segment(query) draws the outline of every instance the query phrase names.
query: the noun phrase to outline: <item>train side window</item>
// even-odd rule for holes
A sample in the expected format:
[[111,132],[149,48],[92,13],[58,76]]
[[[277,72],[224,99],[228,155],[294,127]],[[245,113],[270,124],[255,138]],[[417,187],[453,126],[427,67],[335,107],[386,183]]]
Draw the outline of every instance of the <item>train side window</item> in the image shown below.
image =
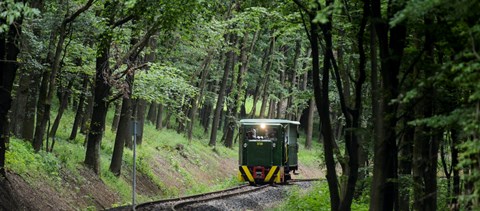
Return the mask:
[[273,139],[271,140],[276,140],[277,138],[277,129],[275,128],[271,130],[268,135],[268,138]]
[[249,132],[245,133],[247,134],[247,138],[250,139],[256,139],[257,137],[256,133],[256,129],[254,128],[251,129],[247,131]]

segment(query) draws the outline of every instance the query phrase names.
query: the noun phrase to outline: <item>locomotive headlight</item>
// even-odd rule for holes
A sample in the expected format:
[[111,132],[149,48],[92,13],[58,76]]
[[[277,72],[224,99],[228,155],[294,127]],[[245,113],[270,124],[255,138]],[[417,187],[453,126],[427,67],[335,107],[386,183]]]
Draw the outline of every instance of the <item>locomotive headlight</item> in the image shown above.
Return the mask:
[[247,147],[247,143],[244,143],[243,146],[245,149]]
[[265,129],[266,125],[265,124],[261,124],[260,127],[263,129]]

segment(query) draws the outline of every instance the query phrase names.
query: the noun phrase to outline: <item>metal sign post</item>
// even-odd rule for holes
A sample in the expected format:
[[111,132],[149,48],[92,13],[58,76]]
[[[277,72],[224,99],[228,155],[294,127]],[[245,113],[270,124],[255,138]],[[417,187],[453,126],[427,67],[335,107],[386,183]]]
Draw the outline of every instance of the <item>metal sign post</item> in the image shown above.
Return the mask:
[[132,124],[133,130],[133,166],[132,191],[132,209],[135,211],[135,207],[136,191],[135,193],[136,187],[136,148],[137,130],[137,123],[134,119]]

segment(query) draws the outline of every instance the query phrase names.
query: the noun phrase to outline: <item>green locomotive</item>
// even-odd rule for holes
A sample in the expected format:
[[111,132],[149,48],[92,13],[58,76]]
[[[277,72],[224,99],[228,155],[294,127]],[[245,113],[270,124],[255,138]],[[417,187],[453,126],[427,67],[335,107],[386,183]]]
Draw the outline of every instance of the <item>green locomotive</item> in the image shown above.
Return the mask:
[[277,119],[241,119],[240,124],[239,159],[239,171],[238,175],[240,181],[247,181],[251,184],[268,183],[284,183],[291,179],[291,173],[295,173],[298,168],[298,148],[297,139],[298,137],[297,128],[300,123],[296,121]]

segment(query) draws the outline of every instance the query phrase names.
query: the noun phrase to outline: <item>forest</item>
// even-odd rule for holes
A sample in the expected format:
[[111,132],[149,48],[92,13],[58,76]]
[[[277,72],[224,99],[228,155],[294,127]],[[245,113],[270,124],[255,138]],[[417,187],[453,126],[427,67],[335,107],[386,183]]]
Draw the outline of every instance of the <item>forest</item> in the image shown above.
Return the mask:
[[[323,148],[319,158],[325,166],[331,210],[351,210],[353,201],[361,195],[369,195],[369,210],[474,210],[480,208],[480,82],[480,1],[474,0],[277,0],[176,0],[1,0],[0,6],[0,173],[6,178],[6,155],[12,137],[24,140],[37,152],[53,153],[57,141],[69,141],[84,137],[84,165],[100,175],[100,152],[106,124],[116,133],[109,169],[114,175],[121,175],[125,147],[132,149],[132,120],[137,122],[138,134],[135,141],[139,145],[148,140],[142,137],[144,124],[154,124],[157,130],[168,128],[194,141],[194,129],[202,130],[212,148],[220,145],[230,148],[235,147],[240,119],[249,118],[287,119],[301,122],[300,130],[305,137],[304,148],[309,149],[313,142],[319,142]],[[56,139],[66,109],[76,113],[67,140]],[[113,122],[106,122],[108,111],[114,112]],[[445,203],[444,208],[438,205],[442,199]]]

